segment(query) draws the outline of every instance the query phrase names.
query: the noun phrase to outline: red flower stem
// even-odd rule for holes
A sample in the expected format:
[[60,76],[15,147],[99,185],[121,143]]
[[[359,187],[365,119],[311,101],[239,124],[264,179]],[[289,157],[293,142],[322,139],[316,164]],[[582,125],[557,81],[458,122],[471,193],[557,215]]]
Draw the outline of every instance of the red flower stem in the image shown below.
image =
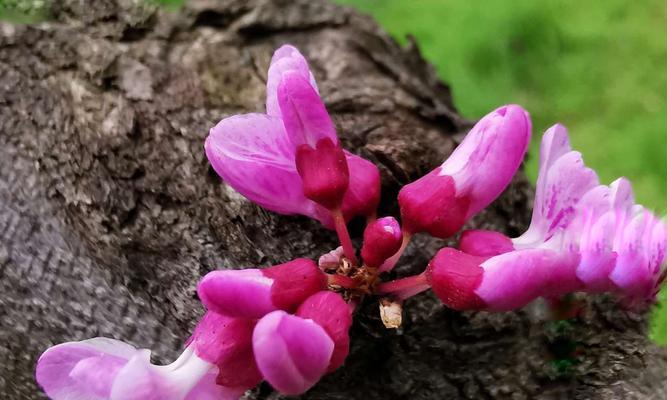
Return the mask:
[[354,265],[358,265],[358,261],[355,254],[355,250],[350,237],[349,234],[344,217],[340,208],[338,208],[330,211],[333,218],[336,232],[341,243],[345,255]]
[[383,282],[378,285],[376,289],[376,294],[382,295],[389,294],[393,295],[397,300],[404,300],[428,289],[430,286],[427,280],[425,273],[420,274],[387,282]]
[[356,281],[349,277],[343,275],[335,274],[331,274],[327,276],[329,284],[339,286],[346,289],[352,289],[358,286]]
[[401,246],[397,252],[393,256],[388,259],[380,266],[379,271],[380,273],[390,271],[396,264],[406,249],[411,240],[412,234],[408,232],[403,232],[403,240]]

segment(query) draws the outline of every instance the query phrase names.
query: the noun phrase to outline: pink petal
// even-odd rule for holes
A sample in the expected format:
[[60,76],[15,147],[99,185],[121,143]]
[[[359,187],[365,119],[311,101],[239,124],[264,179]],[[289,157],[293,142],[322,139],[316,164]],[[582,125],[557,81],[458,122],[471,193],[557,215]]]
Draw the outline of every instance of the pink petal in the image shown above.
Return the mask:
[[274,311],[261,319],[256,326],[253,336],[253,345],[255,357],[259,368],[266,380],[275,388],[282,393],[288,395],[295,395],[303,393],[313,386],[325,373],[329,364],[334,347],[334,343],[324,329],[313,321],[290,315],[282,311]]
[[348,189],[343,199],[342,210],[347,221],[356,216],[370,216],[375,214],[380,200],[380,174],[378,168],[371,162],[363,158],[345,151],[350,176]]
[[287,72],[295,72],[302,76],[309,81],[312,87],[317,91],[317,86],[312,73],[311,73],[306,60],[300,52],[294,47],[290,45],[283,45],[274,52],[268,72],[266,108],[268,115],[280,117],[281,113],[277,98],[277,93],[279,84],[283,76]]
[[646,210],[639,208],[634,215],[630,216],[624,226],[620,226],[621,231],[614,246],[614,250],[618,253],[617,262],[609,277],[625,296],[635,298],[642,298],[652,295],[654,271],[650,268],[648,249],[650,245],[647,241],[651,236],[652,225],[650,225],[652,218]]
[[426,277],[434,292],[447,307],[457,310],[470,310],[483,309],[487,307],[483,300],[475,292],[482,280],[484,271],[479,265],[484,261],[483,257],[472,256],[451,248],[442,248],[430,262],[426,271]]
[[312,260],[304,258],[299,258],[286,263],[261,270],[264,275],[273,280],[273,284],[271,288],[271,296],[272,302],[276,307],[290,312],[295,311],[300,304],[313,294],[326,289],[327,283],[327,277]]
[[616,214],[610,211],[597,218],[591,217],[581,233],[580,242],[581,260],[579,265],[576,270],[577,276],[585,285],[588,292],[599,292],[612,290],[613,286],[608,278],[615,265],[616,261],[616,254],[613,250],[613,235],[616,225]]
[[279,308],[271,302],[271,287],[273,280],[267,277],[259,269],[245,269],[243,270],[223,270],[210,272],[200,281],[197,289],[200,300],[210,310],[230,317],[245,318],[260,318],[264,315]]
[[489,257],[505,253],[514,250],[513,244],[510,238],[499,232],[483,230],[467,230],[462,233],[459,243],[459,250],[471,255]]
[[361,254],[365,264],[372,268],[377,268],[381,266],[384,261],[396,253],[402,245],[403,237],[399,223],[392,217],[383,217],[367,225],[364,232],[363,246]]
[[339,294],[329,291],[321,291],[307,299],[299,308],[296,315],[302,318],[312,320],[325,329],[325,330],[334,343],[334,347],[327,371],[332,372],[342,365],[349,352],[350,341],[349,334],[349,330],[352,324],[352,318],[349,306]]
[[116,376],[120,370],[138,351],[133,347],[123,342],[104,338],[96,338],[78,342],[71,342],[58,345],[50,348],[41,355],[37,363],[36,374],[37,381],[49,398],[56,400],[62,400],[74,398],[109,398],[111,391],[111,387]]
[[410,234],[421,232],[426,232],[435,237],[444,239],[453,235],[462,227],[466,220],[465,216],[469,207],[469,199],[465,197],[457,197],[454,180],[450,175],[441,175],[439,167],[414,182],[404,186],[399,192],[398,199],[403,227],[403,231]]
[[110,400],[178,400],[194,397],[189,395],[194,391],[202,398],[210,398],[214,396],[227,393],[227,389],[222,391],[211,384],[212,375],[217,374],[216,366],[198,357],[192,347],[187,347],[178,359],[169,365],[157,366],[150,364],[150,351],[144,350],[137,352],[119,372],[113,384]]
[[[580,153],[572,151],[562,156],[554,162],[544,177],[538,177],[538,190],[535,200],[533,216],[529,230],[520,237],[514,240],[515,248],[529,248],[548,240],[556,233],[567,227],[575,217],[582,198],[587,192],[598,185],[598,178],[594,171],[589,168],[585,167]],[[539,182],[541,178],[545,182]]]
[[665,268],[667,265],[667,223],[663,220],[657,220],[651,234],[649,249],[650,254],[649,263],[654,275],[654,296],[658,290],[659,291],[665,277]]
[[345,155],[340,145],[335,144],[328,138],[318,140],[315,149],[306,144],[299,145],[296,154],[296,164],[298,173],[302,180],[304,195],[309,199],[330,210],[340,207],[349,184],[349,171]]
[[260,114],[246,114],[233,116],[222,120],[211,130],[205,144],[206,154],[217,174],[243,196],[265,208],[283,214],[299,214],[315,217],[315,204],[304,196],[302,183],[295,166],[295,147],[286,134],[281,119]]
[[442,165],[440,174],[453,176],[456,186],[456,194],[460,197],[467,197],[470,202],[465,219],[471,218],[497,198],[508,185],[518,169],[527,150],[531,134],[531,123],[528,113],[518,105],[506,105],[495,110],[484,117],[473,127],[462,142]]
[[318,264],[319,268],[323,270],[330,269],[336,269],[339,265],[341,260],[344,256],[344,251],[341,245],[335,249],[327,253],[322,255],[318,260]]
[[528,249],[510,252],[493,257],[483,262],[480,267],[484,270],[482,282],[475,291],[487,306],[489,310],[498,311],[506,311],[522,307],[539,297],[553,297],[580,290],[583,286],[576,276],[576,267],[579,262],[579,258],[575,253],[559,252],[547,249]]
[[611,199],[612,207],[616,209],[622,210],[629,211],[634,204],[634,196],[632,187],[630,181],[627,179],[622,177],[613,182],[610,186],[611,194]]
[[333,123],[319,95],[310,82],[297,72],[289,71],[284,73],[278,87],[278,100],[285,129],[294,147],[305,144],[315,148],[320,139],[328,138],[335,144],[339,144]]
[[197,326],[189,342],[195,349],[196,354],[201,358],[217,366],[219,370],[217,374],[217,383],[222,386],[237,388],[250,388],[258,384],[262,379],[255,362],[252,350],[252,334],[256,324],[255,320],[226,317],[209,311],[204,316]]
[[179,389],[178,385],[171,386],[166,379],[153,369],[150,363],[150,350],[139,350],[118,373],[111,389],[110,400],[155,400],[178,399]]
[[217,371],[213,370],[203,377],[199,382],[189,393],[185,400],[237,400],[243,395],[247,388],[235,388],[225,387],[218,384],[216,382]]

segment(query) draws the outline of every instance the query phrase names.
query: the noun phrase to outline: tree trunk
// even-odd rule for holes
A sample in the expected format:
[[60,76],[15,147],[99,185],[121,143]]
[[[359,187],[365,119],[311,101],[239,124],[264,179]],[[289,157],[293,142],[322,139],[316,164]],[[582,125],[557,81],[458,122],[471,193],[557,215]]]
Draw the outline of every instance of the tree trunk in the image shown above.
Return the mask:
[[[266,72],[272,51],[284,42],[298,46],[310,60],[322,94],[345,147],[377,163],[383,180],[381,214],[395,214],[397,189],[439,164],[471,125],[454,109],[450,91],[423,59],[414,43],[402,49],[367,17],[320,0],[276,1],[252,0],[191,1],[181,12],[172,13],[129,0],[62,1],[52,7],[53,22],[32,26],[0,25],[0,353],[0,397],[4,399],[43,399],[32,377],[37,356],[52,344],[98,336],[114,337],[153,350],[158,362],[175,358],[203,310],[194,292],[198,279],[212,269],[270,265],[299,257],[316,258],[336,246],[335,235],[307,218],[280,216],[260,209],[220,182],[204,157],[203,142],[210,127],[228,114],[263,111]],[[549,323],[539,303],[514,313],[455,312],[445,308],[429,293],[406,302],[403,328],[386,331],[378,316],[377,299],[368,299],[356,316],[352,332],[352,349],[344,367],[325,378],[302,398],[323,399],[667,399],[667,357],[647,339],[647,315],[624,312],[611,298],[586,299],[584,315],[568,324]],[[515,235],[523,231],[529,220],[532,189],[521,173],[501,198],[470,225],[496,229]],[[443,242],[420,236],[407,253],[396,275],[419,272]],[[265,383],[247,394],[248,398],[279,398]],[[579,349],[576,356],[562,355],[561,346],[575,343]],[[359,239],[362,224],[353,224],[352,234]],[[568,357],[576,362],[564,370]]]

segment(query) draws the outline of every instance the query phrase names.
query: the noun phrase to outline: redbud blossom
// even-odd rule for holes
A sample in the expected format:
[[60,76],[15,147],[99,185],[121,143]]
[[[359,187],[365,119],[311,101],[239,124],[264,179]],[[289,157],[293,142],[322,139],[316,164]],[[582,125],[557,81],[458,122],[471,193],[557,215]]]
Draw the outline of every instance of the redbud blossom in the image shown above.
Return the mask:
[[543,137],[533,216],[529,229],[518,238],[510,239],[499,233],[486,231],[471,231],[463,233],[460,245],[461,252],[450,249],[442,249],[430,264],[431,278],[430,282],[435,292],[446,305],[458,309],[484,309],[500,311],[518,308],[539,297],[555,297],[576,291],[593,292],[612,292],[634,304],[652,302],[663,280],[667,245],[667,225],[644,208],[635,204],[629,182],[624,177],[607,186],[600,185],[595,172],[585,166],[580,153],[571,150],[566,130],[562,125],[556,125],[547,131]]
[[[306,61],[296,48],[286,45],[276,50],[269,67],[267,85],[266,114],[255,113],[231,116],[220,121],[210,132],[205,144],[206,155],[214,169],[223,180],[242,195],[265,208],[283,214],[302,214],[318,220],[329,228],[333,227],[331,214],[325,207],[331,206],[331,196],[337,198],[342,195],[342,212],[346,220],[358,215],[368,216],[374,214],[379,200],[380,186],[379,173],[374,164],[348,152],[344,152],[349,179],[348,185],[342,185],[343,169],[340,153],[340,146],[333,123],[319,95],[315,81]],[[317,171],[317,165],[310,163],[311,167],[307,169],[302,159],[301,167],[308,180],[308,188],[304,187],[303,177],[297,170],[297,153],[304,145],[317,151],[318,143],[327,138],[335,148],[329,152],[322,150],[332,162],[325,164],[323,172]],[[323,195],[323,182],[329,185],[323,199],[318,198]],[[324,208],[318,201],[325,201]],[[311,200],[312,195],[318,202]]]
[[416,181],[405,186],[401,190],[398,197],[404,231],[409,233],[426,232],[435,237],[446,238],[460,230],[464,223],[488,205],[503,192],[518,169],[526,152],[531,132],[531,123],[527,112],[519,106],[509,105],[499,108],[483,118],[472,128],[463,141],[442,165]]

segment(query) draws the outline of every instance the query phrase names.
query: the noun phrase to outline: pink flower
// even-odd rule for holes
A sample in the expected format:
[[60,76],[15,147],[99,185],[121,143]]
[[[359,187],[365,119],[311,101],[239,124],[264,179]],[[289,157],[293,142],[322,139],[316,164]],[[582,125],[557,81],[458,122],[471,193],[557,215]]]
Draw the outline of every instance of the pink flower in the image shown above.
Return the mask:
[[268,72],[266,114],[253,114],[237,115],[223,119],[210,132],[205,145],[206,154],[214,169],[230,186],[249,199],[267,209],[284,214],[301,214],[317,219],[329,227],[333,226],[331,209],[339,209],[347,220],[357,215],[373,215],[379,201],[379,172],[373,164],[343,150],[340,146],[333,123],[319,95],[315,81],[306,61],[296,48],[285,44],[275,52]]
[[540,167],[532,221],[528,230],[518,238],[510,239],[498,232],[480,231],[463,232],[459,250],[442,249],[431,262],[428,269],[429,280],[435,292],[448,306],[458,309],[486,309],[500,311],[518,308],[539,297],[555,297],[575,291],[598,292],[613,292],[633,303],[652,301],[664,277],[663,271],[667,246],[667,225],[641,206],[635,205],[629,183],[624,177],[607,186],[600,185],[595,172],[585,166],[580,153],[571,150],[566,130],[562,125],[556,125],[547,131],[543,137],[540,155]]
[[[263,270],[217,271],[207,274],[200,283],[198,291],[202,301],[217,319],[227,321],[228,325],[250,326],[250,330],[235,330],[234,340],[226,333],[224,338],[218,333],[210,334],[223,323],[206,324],[202,322],[193,336],[195,342],[202,343],[202,338],[211,337],[207,342],[233,343],[228,348],[235,349],[243,356],[229,357],[227,353],[210,344],[204,346],[203,358],[217,365],[220,371],[218,382],[225,386],[239,386],[252,387],[263,379],[284,394],[297,394],[305,392],[325,374],[338,368],[343,362],[349,351],[349,337],[348,332],[352,322],[350,308],[340,295],[325,290],[327,279],[311,260],[299,259]],[[258,279],[263,284],[257,285]]]
[[462,142],[443,164],[418,180],[403,187],[398,198],[404,231],[410,234],[424,231],[435,237],[446,238],[454,234],[471,218],[497,198],[507,186],[518,169],[525,155],[531,135],[531,123],[527,112],[519,106],[508,105],[499,108],[483,118],[475,125]]
[[193,347],[188,347],[178,359],[171,364],[164,366],[150,364],[150,350],[137,349],[130,345],[113,339],[97,338],[76,342],[69,342],[52,347],[42,354],[37,364],[36,377],[38,383],[50,399],[57,400],[83,399],[136,400],[208,400],[237,399],[244,390],[224,387],[216,384],[217,369],[215,365],[204,360],[195,354]]

